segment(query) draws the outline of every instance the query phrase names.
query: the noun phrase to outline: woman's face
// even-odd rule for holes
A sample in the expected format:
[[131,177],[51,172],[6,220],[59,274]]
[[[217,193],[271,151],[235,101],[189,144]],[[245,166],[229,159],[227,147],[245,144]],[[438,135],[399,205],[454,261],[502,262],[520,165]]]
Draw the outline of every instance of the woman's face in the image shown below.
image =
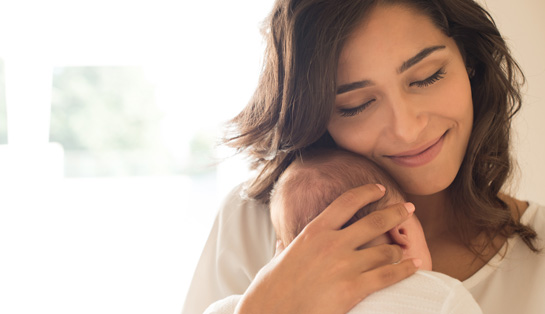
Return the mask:
[[442,191],[452,183],[459,169],[465,153],[472,127],[473,109],[469,78],[463,59],[454,41],[434,26],[429,18],[403,6],[378,6],[353,33],[342,50],[338,67],[338,83],[336,100],[328,127],[328,131],[339,146],[365,156],[374,161],[391,174],[407,193],[415,195],[428,195]]

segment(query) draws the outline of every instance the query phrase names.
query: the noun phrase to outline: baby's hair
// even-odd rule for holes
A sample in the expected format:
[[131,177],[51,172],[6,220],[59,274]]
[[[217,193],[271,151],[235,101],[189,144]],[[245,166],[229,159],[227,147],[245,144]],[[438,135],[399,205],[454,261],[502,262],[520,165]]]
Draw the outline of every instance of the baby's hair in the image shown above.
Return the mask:
[[[400,189],[393,179],[371,161],[359,155],[341,149],[312,149],[304,152],[293,161],[280,177],[271,192],[271,218],[279,239],[287,246],[304,228],[312,220],[317,216],[339,196],[349,189],[369,183],[380,183],[386,187],[386,192],[383,198],[360,209],[342,228],[347,226],[376,210],[383,208],[392,198],[403,199],[404,197]],[[282,206],[284,210],[280,210],[278,206]]]

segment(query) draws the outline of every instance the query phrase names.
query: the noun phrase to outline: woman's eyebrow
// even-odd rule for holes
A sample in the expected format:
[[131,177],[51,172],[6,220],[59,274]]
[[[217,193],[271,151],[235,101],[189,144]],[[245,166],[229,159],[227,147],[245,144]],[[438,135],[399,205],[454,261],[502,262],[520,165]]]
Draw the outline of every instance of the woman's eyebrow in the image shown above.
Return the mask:
[[400,74],[416,64],[429,55],[433,52],[439,50],[444,49],[447,47],[443,45],[440,46],[434,46],[425,48],[415,55],[403,63],[397,72]]
[[[416,64],[421,61],[432,53],[438,50],[444,49],[447,47],[443,45],[439,45],[437,46],[433,46],[422,49],[419,53],[405,61],[403,63],[397,71],[400,74]],[[338,87],[336,93],[337,95],[341,94],[346,93],[353,90],[363,88],[368,86],[373,85],[373,82],[369,80],[362,80],[360,81],[353,82],[346,84],[344,84]]]
[[336,95],[344,93],[357,89],[366,87],[373,84],[370,80],[361,80],[363,81],[358,81],[346,84],[344,84],[338,87],[337,90]]

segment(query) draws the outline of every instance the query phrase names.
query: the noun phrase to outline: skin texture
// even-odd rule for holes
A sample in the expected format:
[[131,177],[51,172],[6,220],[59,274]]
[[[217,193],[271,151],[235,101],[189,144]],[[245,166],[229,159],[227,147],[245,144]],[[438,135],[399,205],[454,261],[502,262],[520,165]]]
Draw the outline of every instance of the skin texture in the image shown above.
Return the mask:
[[[445,190],[454,180],[463,159],[471,131],[473,114],[470,84],[464,61],[453,39],[446,36],[426,17],[403,7],[388,7],[388,9],[379,6],[353,34],[342,51],[338,69],[338,81],[340,85],[362,80],[371,80],[373,85],[338,95],[328,130],[337,144],[346,149],[363,155],[375,162],[392,175],[406,193],[418,195],[429,195]],[[429,146],[445,134],[440,152],[430,163],[416,167],[398,165],[391,156],[414,150],[421,150]],[[397,72],[400,66],[423,49],[434,46],[445,46],[444,49],[437,50],[402,73]],[[342,116],[339,109],[356,107],[371,100],[375,100],[361,112],[349,117]],[[441,79],[425,86],[419,86],[415,84],[429,78],[442,68],[444,73]]]
[[[422,227],[416,215],[413,215],[405,221],[396,226],[387,232],[382,234],[359,247],[358,250],[375,247],[381,245],[387,245],[394,244],[399,245],[402,250],[402,255],[401,260],[419,259],[423,262],[419,269],[426,270],[432,270],[432,262],[430,254]],[[290,222],[297,221],[300,216],[296,214],[300,209],[289,204],[281,193],[294,193],[286,190],[281,190],[280,196],[273,197],[270,206],[272,221],[278,240],[284,245],[288,246],[291,232],[291,230],[286,229]],[[298,164],[292,164],[283,175],[298,175]],[[403,198],[399,197],[391,197],[388,201],[387,205],[392,206],[396,204],[405,202]]]
[[421,270],[432,270],[432,261],[423,230],[421,225],[416,216],[414,215],[407,220],[383,234],[360,247],[359,249],[368,248],[384,244],[398,244],[402,249],[402,256],[401,260],[414,259],[419,259],[422,261]]
[[[415,204],[433,260],[433,270],[441,272],[464,281],[476,272],[497,253],[497,249],[487,248],[483,253],[483,258],[479,259],[449,230],[445,213],[449,208],[448,188],[457,174],[466,151],[473,121],[473,107],[468,70],[458,48],[453,39],[448,37],[435,27],[427,16],[403,6],[378,6],[353,33],[342,51],[338,69],[338,86],[365,80],[373,82],[365,87],[337,95],[328,129],[337,145],[371,159],[389,173],[407,194],[407,199]],[[425,49],[441,46],[402,72],[402,65]],[[517,206],[522,213],[528,205],[506,196],[505,200],[515,213]],[[471,241],[474,248],[484,247],[486,240],[483,234],[479,234]],[[413,156],[431,146],[427,152],[434,151],[433,157],[423,156],[426,162],[419,162],[419,157]],[[500,248],[506,239],[498,235],[493,241],[494,248]],[[395,157],[411,155],[412,162],[402,164]]]
[[[473,120],[473,108],[468,72],[455,42],[437,29],[426,16],[402,6],[377,6],[350,37],[341,54],[338,70],[338,86],[364,80],[373,81],[371,85],[337,95],[327,130],[339,146],[369,158],[390,174],[407,194],[407,199],[416,206],[433,261],[433,269],[461,280],[467,279],[485,264],[496,252],[492,250],[484,252],[484,259],[476,259],[474,254],[448,230],[444,214],[448,207],[447,189],[456,176],[466,150]],[[238,305],[236,313],[345,313],[369,294],[388,286],[414,273],[418,267],[410,260],[392,264],[402,258],[400,246],[384,244],[360,250],[356,249],[405,221],[410,216],[402,203],[368,215],[345,229],[338,230],[358,209],[381,196],[383,192],[374,185],[366,185],[344,193],[306,227],[298,237],[286,248],[278,248],[278,254],[255,278]],[[419,54],[424,49],[444,45],[401,73],[399,69],[404,62]],[[433,156],[410,157],[410,167],[391,157],[413,155],[430,147],[435,149]],[[496,238],[493,243],[499,248],[506,239]],[[485,240],[478,236],[473,242],[477,246]],[[507,204],[518,202],[508,197]]]
[[287,248],[278,247],[276,257],[260,271],[239,302],[235,313],[346,313],[368,295],[403,279],[415,272],[422,261],[407,260],[394,265],[402,256],[402,251],[398,245],[381,245],[358,251],[359,247],[408,219],[415,210],[411,203],[400,203],[372,213],[346,228],[340,229],[360,208],[384,196],[384,190],[373,183],[349,190],[334,201],[302,231]]

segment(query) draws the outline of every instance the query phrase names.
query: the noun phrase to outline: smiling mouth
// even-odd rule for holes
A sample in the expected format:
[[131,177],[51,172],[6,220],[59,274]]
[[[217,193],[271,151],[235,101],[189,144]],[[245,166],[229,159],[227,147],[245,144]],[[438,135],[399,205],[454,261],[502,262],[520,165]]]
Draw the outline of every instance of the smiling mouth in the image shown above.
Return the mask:
[[435,140],[419,148],[403,152],[399,154],[393,155],[388,155],[384,156],[391,160],[395,163],[402,166],[409,167],[416,167],[424,165],[432,161],[440,153],[445,138],[448,131],[448,129],[442,136]]

